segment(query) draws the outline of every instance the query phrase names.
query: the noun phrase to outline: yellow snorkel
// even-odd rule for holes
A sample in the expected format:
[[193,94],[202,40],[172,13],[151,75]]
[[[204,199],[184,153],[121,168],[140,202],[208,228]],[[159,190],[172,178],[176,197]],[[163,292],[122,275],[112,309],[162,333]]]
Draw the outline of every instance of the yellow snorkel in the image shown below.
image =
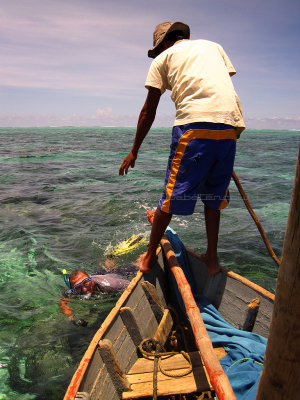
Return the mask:
[[71,289],[70,282],[69,284],[69,279],[66,269],[63,269],[62,272],[65,284],[66,284],[69,289]]

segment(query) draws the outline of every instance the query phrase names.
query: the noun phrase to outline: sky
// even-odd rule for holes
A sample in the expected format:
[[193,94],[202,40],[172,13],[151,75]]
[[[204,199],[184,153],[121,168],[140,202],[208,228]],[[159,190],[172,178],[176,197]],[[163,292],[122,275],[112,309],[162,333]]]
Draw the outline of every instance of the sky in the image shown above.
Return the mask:
[[[238,73],[231,79],[241,101],[245,121],[248,129],[300,129],[300,0],[108,0],[0,0],[0,126],[135,126],[147,93],[144,84],[151,61],[146,54],[151,45],[154,26],[165,21],[183,21],[191,27],[191,39],[205,39],[221,43]],[[161,98],[154,126],[172,126],[175,109],[167,91]]]

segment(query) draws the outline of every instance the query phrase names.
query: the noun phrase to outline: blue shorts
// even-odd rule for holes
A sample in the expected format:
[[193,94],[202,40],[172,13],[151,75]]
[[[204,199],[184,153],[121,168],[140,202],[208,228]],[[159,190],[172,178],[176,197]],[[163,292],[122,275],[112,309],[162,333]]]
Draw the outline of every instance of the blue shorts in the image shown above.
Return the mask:
[[220,210],[226,207],[229,202],[230,197],[228,188],[232,176],[236,147],[237,133],[235,128],[229,125],[201,122],[203,123],[192,123],[173,127],[171,150],[168,163],[165,181],[165,187],[163,195],[158,205],[159,209],[170,214],[183,215],[188,215],[193,214],[198,197],[200,197],[204,204],[210,208]]

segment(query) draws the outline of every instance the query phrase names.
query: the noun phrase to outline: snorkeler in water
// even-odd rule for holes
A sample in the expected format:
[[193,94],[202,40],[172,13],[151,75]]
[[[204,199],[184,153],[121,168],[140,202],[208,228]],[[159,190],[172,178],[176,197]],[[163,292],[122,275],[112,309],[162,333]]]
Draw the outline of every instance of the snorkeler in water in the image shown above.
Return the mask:
[[75,320],[72,308],[67,303],[72,299],[78,298],[86,300],[92,296],[96,296],[102,293],[116,293],[124,291],[127,287],[130,281],[126,278],[130,278],[139,270],[138,266],[133,264],[119,267],[117,265],[117,257],[136,249],[147,240],[140,234],[134,234],[129,238],[116,246],[109,249],[105,255],[106,256],[104,264],[99,263],[99,267],[105,271],[114,271],[114,273],[97,273],[90,275],[81,270],[77,270],[68,275],[66,270],[62,271],[67,288],[62,291],[60,300],[59,301],[59,306],[63,314],[68,315],[69,320],[76,325],[82,326],[86,326],[87,322],[83,320]]
[[[68,278],[65,270],[63,271],[65,283],[69,287],[62,290],[59,306],[63,314],[64,314],[68,317],[69,321],[79,326],[86,326],[87,322],[83,320],[75,320],[72,308],[68,306],[68,302],[72,299],[78,298],[86,300],[95,295],[102,293],[117,293],[125,290],[130,283],[131,282],[121,275],[115,273],[87,275],[84,271],[80,270],[73,271]],[[132,266],[132,268],[138,268],[133,266]]]

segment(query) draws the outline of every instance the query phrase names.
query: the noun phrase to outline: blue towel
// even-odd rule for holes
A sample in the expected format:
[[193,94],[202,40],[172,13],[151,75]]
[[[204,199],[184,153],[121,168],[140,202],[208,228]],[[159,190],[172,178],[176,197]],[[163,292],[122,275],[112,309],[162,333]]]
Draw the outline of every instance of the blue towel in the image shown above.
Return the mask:
[[[261,374],[267,339],[251,332],[246,332],[235,328],[223,319],[223,318],[216,308],[203,296],[196,294],[195,287],[185,248],[175,231],[168,227],[166,233],[175,253],[179,263],[182,268],[189,283],[209,335],[214,347],[224,347],[228,354],[220,360],[220,364],[227,375],[231,385],[238,400],[255,400],[259,379]],[[173,283],[181,308],[186,311],[174,278]]]

